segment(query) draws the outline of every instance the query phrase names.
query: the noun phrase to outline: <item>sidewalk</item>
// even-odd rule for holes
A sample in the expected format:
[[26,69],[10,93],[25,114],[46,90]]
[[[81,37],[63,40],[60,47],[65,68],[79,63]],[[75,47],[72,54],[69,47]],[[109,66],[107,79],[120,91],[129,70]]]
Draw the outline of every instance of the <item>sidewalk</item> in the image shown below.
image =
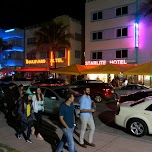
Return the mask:
[[[77,129],[75,135],[74,133],[75,142],[75,146],[78,152],[138,152],[151,152],[152,150],[152,145],[150,141],[134,140],[137,138],[129,138],[118,135],[110,134],[105,133],[97,129],[94,136],[94,142],[96,145],[95,149],[94,147],[87,146],[87,148],[83,148],[81,147],[77,144],[79,137],[79,129]],[[51,131],[49,129],[47,133],[44,137],[45,141],[41,141],[37,140],[35,136],[31,136],[31,140],[34,142],[32,144],[26,143],[23,137],[20,140],[15,137],[15,130],[7,124],[3,114],[1,112],[0,117],[0,143],[2,143],[16,149],[21,152],[53,152],[54,147],[58,144],[57,141],[59,142],[59,138],[60,139],[62,135],[62,131],[55,125],[54,124],[50,124]],[[88,130],[86,133],[86,140],[87,138]],[[63,152],[68,152],[64,148]],[[2,151],[1,149],[0,147],[0,151]]]

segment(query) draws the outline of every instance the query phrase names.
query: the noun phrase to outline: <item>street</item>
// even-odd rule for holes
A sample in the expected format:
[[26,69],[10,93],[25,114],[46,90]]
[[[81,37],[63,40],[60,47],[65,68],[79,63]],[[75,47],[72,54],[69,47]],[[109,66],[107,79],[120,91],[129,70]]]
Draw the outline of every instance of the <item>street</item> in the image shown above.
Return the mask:
[[[96,132],[100,132],[110,134],[118,137],[122,136],[127,139],[131,139],[137,141],[143,141],[149,143],[151,143],[152,141],[152,135],[148,135],[141,137],[135,137],[131,135],[124,131],[126,130],[122,128],[116,125],[115,126],[114,120],[114,116],[116,108],[116,102],[114,101],[103,101],[105,102],[98,103],[96,104],[97,110],[94,114],[95,125],[96,127]],[[56,123],[57,116],[56,115],[54,120],[54,116],[48,117],[48,115],[43,115],[43,119],[48,122],[53,121],[51,122]],[[78,118],[77,123],[77,128],[75,133],[79,132],[80,130],[80,121]]]

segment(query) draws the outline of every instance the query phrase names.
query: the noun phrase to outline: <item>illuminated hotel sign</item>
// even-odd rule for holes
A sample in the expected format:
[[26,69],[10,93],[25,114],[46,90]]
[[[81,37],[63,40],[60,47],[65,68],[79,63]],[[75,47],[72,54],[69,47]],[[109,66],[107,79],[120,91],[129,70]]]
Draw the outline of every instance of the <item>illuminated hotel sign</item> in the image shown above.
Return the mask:
[[45,64],[46,62],[46,60],[44,59],[32,60],[30,60],[26,59],[26,64]]
[[98,61],[85,61],[85,65],[105,65],[106,63],[115,64],[127,64],[125,60],[111,60],[107,62],[106,60],[100,60]]
[[135,23],[135,47],[138,47],[139,45],[139,24],[137,23]]
[[[39,59],[35,60],[37,59],[33,60],[29,60],[27,58],[25,62],[27,63],[25,64],[46,64],[47,62],[47,60],[45,59]],[[55,61],[56,59],[56,63],[63,63],[64,62],[62,58],[56,58]],[[54,63],[54,59],[50,59],[50,63]]]
[[[57,58],[55,59],[57,63],[61,63],[64,62],[62,58]],[[54,59],[50,59],[50,63],[54,63]]]

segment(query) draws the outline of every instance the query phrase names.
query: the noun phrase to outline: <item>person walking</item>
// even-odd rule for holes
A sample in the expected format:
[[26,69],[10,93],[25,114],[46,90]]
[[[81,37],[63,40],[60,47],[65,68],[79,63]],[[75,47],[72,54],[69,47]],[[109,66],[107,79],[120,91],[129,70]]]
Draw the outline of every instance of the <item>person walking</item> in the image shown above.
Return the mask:
[[94,147],[95,147],[95,144],[93,142],[93,137],[95,129],[95,126],[93,117],[92,113],[96,112],[94,111],[96,110],[92,108],[92,102],[93,102],[90,97],[90,89],[91,88],[87,87],[84,89],[84,93],[80,99],[80,113],[81,127],[79,141],[80,145],[84,148],[86,148],[87,147],[85,143],[84,142],[84,135],[88,124],[90,130],[89,135],[89,140],[88,145]]
[[74,145],[74,142],[73,135],[75,124],[74,126],[75,122],[74,109],[73,103],[74,99],[74,95],[72,93],[68,93],[66,97],[66,102],[63,102],[60,107],[59,110],[59,119],[61,123],[61,128],[63,132],[63,135],[61,140],[56,150],[56,152],[61,152],[63,148],[67,141],[68,145],[68,148],[69,152],[76,152]]
[[32,104],[32,99],[30,95],[28,94],[24,94],[24,95],[21,100],[20,103],[18,111],[18,117],[21,122],[21,125],[18,132],[15,134],[18,139],[21,139],[21,133],[22,135],[27,128],[27,131],[26,142],[31,143],[33,142],[30,139],[31,129],[33,125],[33,120],[34,114]]
[[42,113],[44,110],[44,95],[42,93],[41,88],[38,87],[36,90],[36,95],[35,93],[32,97],[32,100],[34,112],[35,117],[36,121],[35,126],[35,134],[37,137],[37,139],[42,140],[43,140],[43,138],[40,132],[41,132],[42,117]]

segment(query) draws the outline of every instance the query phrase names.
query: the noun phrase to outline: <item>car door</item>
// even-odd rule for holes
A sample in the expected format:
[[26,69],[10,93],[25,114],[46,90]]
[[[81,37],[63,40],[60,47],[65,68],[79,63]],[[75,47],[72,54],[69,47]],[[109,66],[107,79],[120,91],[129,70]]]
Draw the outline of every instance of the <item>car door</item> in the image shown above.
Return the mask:
[[149,121],[150,125],[149,126],[151,131],[152,129],[152,104],[151,104],[145,109],[144,113],[143,113],[147,120]]
[[44,94],[44,101],[45,107],[44,108],[44,112],[48,113],[57,114],[57,113],[59,109],[59,103],[63,100],[61,99],[60,99],[54,91],[48,88],[46,88]]

